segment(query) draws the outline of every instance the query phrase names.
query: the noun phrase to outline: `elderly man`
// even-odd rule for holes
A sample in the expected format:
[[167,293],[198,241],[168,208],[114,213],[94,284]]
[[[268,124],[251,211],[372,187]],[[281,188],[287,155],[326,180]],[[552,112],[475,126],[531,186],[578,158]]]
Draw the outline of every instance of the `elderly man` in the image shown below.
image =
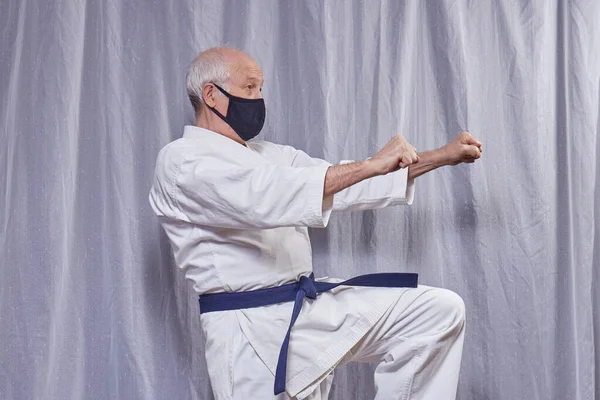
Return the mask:
[[288,146],[253,139],[264,125],[265,107],[261,94],[264,74],[256,61],[240,50],[217,48],[205,51],[192,62],[187,77],[187,88],[196,116],[195,126],[185,126],[183,137],[165,146],[158,155],[150,202],[172,243],[175,260],[200,295],[201,322],[206,338],[205,356],[215,399],[327,399],[336,366],[350,362],[375,362],[376,399],[454,399],[459,375],[465,324],[464,304],[459,296],[448,290],[417,285],[415,274],[397,273],[364,275],[336,285],[341,281],[313,279],[311,249],[307,227],[326,227],[332,211],[355,211],[412,203],[414,178],[441,166],[474,161],[480,157],[483,145],[466,131],[440,149],[418,153],[400,134],[395,136],[376,154],[367,160],[333,165]]

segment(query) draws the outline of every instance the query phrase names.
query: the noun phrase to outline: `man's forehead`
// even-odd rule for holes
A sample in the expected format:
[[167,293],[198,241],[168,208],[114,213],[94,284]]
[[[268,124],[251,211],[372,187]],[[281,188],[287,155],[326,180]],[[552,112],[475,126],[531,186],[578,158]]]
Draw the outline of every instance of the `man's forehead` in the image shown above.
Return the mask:
[[260,74],[248,74],[247,79],[249,81],[257,83],[262,83],[264,79],[263,80],[262,70]]
[[236,78],[245,80],[261,82],[262,84],[263,78],[263,72],[258,63],[252,59],[246,59],[234,64],[232,73]]

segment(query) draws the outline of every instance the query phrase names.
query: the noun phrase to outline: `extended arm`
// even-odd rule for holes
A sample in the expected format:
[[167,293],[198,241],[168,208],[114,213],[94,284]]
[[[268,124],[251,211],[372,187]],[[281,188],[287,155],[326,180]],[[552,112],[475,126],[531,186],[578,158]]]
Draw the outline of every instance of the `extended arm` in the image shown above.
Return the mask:
[[327,225],[331,210],[355,211],[380,208],[398,204],[410,204],[412,200],[412,179],[439,166],[456,164],[460,162],[474,162],[480,155],[482,145],[467,132],[463,132],[447,145],[437,150],[417,155],[413,147],[400,136],[395,136],[373,157],[368,160],[333,166],[325,161],[311,158],[304,153],[287,147],[288,154],[292,159],[290,166],[283,166],[269,162],[258,156],[241,159],[232,154],[224,153],[214,158],[210,152],[184,156],[167,145],[158,156],[154,182],[150,195],[150,202],[157,215],[196,224],[223,228],[244,229],[266,229],[284,226],[303,226],[322,227]]

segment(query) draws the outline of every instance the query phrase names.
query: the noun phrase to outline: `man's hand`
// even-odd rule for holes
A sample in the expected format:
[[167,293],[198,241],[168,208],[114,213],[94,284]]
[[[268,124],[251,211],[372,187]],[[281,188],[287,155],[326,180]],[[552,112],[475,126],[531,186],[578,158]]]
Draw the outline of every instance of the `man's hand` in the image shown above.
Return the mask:
[[410,144],[401,135],[395,135],[376,155],[369,160],[379,175],[384,175],[388,173],[396,171],[418,162],[419,158],[414,147]]
[[440,149],[443,153],[446,159],[446,165],[456,165],[460,163],[473,163],[475,160],[480,158],[482,151],[482,144],[467,131],[463,131],[445,146]]

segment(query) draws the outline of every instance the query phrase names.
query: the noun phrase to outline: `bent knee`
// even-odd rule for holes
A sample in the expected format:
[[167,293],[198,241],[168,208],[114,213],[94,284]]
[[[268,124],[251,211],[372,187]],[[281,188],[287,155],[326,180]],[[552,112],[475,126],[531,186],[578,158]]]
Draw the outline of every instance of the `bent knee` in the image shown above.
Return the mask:
[[465,324],[466,314],[464,300],[456,293],[448,289],[436,288],[427,292],[428,302],[435,312],[444,328],[450,330],[461,328]]

